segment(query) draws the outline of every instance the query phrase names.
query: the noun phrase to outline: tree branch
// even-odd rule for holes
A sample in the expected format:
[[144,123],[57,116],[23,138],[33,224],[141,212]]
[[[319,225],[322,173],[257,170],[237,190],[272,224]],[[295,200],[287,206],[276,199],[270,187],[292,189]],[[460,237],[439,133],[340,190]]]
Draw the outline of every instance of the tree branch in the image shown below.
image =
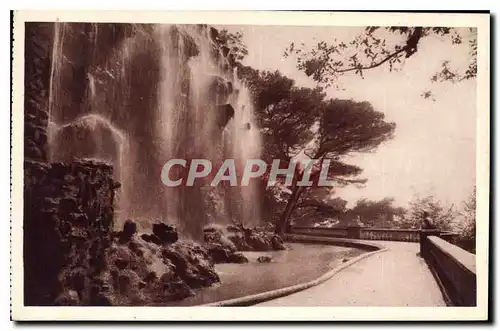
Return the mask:
[[366,66],[362,66],[354,67],[346,69],[339,70],[335,70],[336,73],[343,73],[351,71],[360,70],[367,70],[375,68],[380,66],[386,62],[393,58],[399,54],[406,51],[408,49],[408,45],[398,50],[389,55],[384,59],[376,63]]

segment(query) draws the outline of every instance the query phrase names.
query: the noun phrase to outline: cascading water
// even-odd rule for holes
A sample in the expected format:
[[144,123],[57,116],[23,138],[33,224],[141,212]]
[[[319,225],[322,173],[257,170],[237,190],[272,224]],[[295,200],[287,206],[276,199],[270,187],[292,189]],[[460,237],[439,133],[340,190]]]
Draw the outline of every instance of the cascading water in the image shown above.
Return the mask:
[[[239,82],[235,67],[234,74],[235,87],[238,92],[235,102],[236,108],[234,119],[230,124],[230,133],[229,137],[231,141],[233,156],[237,164],[237,169],[244,169],[246,161],[252,159],[260,159],[261,155],[261,146],[260,133],[255,123],[253,106],[249,91],[244,85]],[[246,226],[251,225],[257,225],[260,219],[259,189],[256,181],[250,181],[248,186],[240,188],[241,202],[241,220]]]
[[200,184],[190,187],[167,188],[162,184],[160,176],[164,163],[173,158],[191,159],[200,158],[211,160],[214,166],[220,165],[225,158],[234,158],[239,170],[247,159],[260,157],[260,136],[253,118],[253,106],[247,89],[240,83],[214,39],[213,29],[201,25],[179,26],[157,25],[68,23],[57,23],[53,50],[50,97],[49,154],[52,162],[69,161],[74,157],[100,159],[114,164],[117,179],[122,183],[117,209],[118,224],[127,218],[135,219],[145,226],[152,220],[163,219],[178,226],[183,234],[194,237],[200,236],[203,225],[212,222],[226,222],[233,220],[253,223],[259,220],[257,188],[253,184],[248,187],[212,187]]

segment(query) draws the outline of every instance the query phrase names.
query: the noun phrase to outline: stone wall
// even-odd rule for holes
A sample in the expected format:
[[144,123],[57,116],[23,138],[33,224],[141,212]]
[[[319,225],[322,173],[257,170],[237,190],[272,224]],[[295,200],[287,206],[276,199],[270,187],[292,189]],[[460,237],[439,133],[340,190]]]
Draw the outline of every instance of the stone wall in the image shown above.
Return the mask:
[[421,242],[421,255],[425,260],[433,273],[443,293],[448,305],[459,306],[476,306],[477,302],[476,256],[457,246],[450,243],[428,231],[422,233]]
[[92,278],[104,268],[104,251],[108,245],[113,223],[113,211],[114,190],[119,186],[113,179],[112,166],[91,161],[76,161],[70,164],[58,163],[50,164],[25,160],[24,203],[24,254],[25,276],[25,304],[30,305],[52,305],[63,288],[73,288],[83,301],[90,301],[90,290],[92,286]]

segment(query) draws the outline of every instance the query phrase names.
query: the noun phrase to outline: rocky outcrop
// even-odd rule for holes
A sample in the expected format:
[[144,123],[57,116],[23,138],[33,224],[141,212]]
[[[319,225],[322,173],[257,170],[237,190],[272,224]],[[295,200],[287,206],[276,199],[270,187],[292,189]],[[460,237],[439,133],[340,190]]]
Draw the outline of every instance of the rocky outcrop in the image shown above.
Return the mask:
[[262,251],[285,250],[286,248],[281,237],[277,235],[254,228],[246,228],[239,224],[233,224],[225,226],[214,224],[204,228],[204,246],[215,263],[244,263],[249,261],[240,253],[236,253],[239,251]]
[[175,243],[178,239],[178,234],[175,227],[164,223],[154,223],[152,229],[153,229],[153,233],[159,240],[162,244],[170,244]]
[[[137,228],[133,221],[127,220],[124,224],[123,230],[113,234],[110,244],[103,256],[104,266],[100,272],[93,277],[88,296],[84,297],[80,294],[84,288],[85,270],[66,268],[61,275],[63,282],[62,291],[54,303],[64,305],[91,305],[95,306],[118,305],[164,305],[170,301],[182,299],[194,295],[193,289],[209,286],[220,281],[212,261],[205,249],[195,242],[178,241],[174,243],[160,242],[159,244],[146,240],[134,230]],[[175,229],[163,223],[157,223],[155,228],[168,229],[168,232],[158,232],[172,234]]]

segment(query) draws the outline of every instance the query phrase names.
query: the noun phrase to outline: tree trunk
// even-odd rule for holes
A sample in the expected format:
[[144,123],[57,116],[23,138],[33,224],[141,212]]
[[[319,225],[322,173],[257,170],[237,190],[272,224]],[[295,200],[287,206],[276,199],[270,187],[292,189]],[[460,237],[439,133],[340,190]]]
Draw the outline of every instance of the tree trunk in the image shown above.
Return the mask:
[[297,203],[298,199],[303,191],[300,186],[295,186],[292,191],[292,193],[282,214],[275,228],[275,233],[281,235],[285,232],[289,232],[289,223],[291,215],[295,208]]

